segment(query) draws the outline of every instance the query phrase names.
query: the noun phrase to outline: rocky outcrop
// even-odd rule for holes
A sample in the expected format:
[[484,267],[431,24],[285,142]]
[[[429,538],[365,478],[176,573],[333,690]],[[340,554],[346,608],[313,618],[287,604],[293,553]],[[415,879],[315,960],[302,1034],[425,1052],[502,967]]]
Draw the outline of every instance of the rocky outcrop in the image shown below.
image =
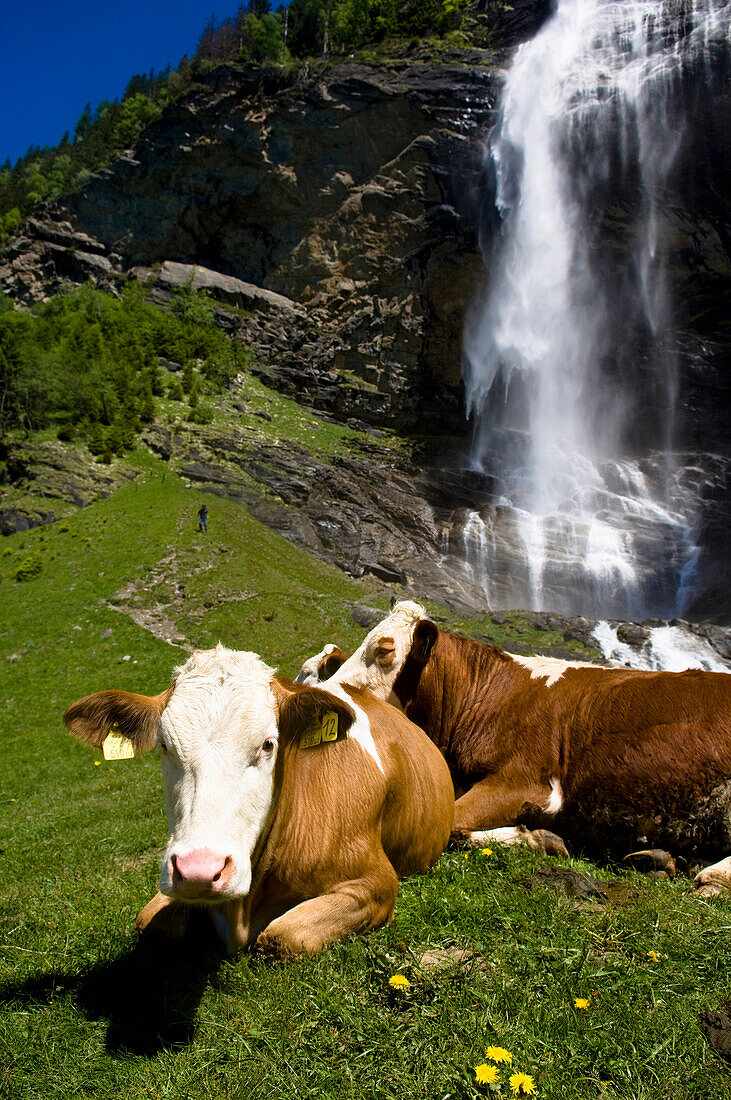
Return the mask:
[[140,472],[118,458],[107,465],[95,461],[85,446],[47,440],[38,443],[28,442],[6,446],[0,468],[0,534],[7,535],[50,523],[94,502],[109,497],[115,489],[138,476]]
[[[281,449],[244,457],[237,483],[234,436],[218,458],[207,444],[183,461],[173,435],[161,426],[147,434],[148,443],[211,491],[238,493],[291,538],[353,571],[368,569],[387,577],[422,578],[423,590],[479,606],[486,588],[465,562],[463,521],[468,513],[491,503],[490,480],[458,471],[467,436],[461,377],[461,337],[464,314],[486,272],[478,248],[483,135],[494,120],[508,49],[533,32],[551,8],[547,0],[479,0],[474,5],[490,49],[443,48],[435,60],[420,46],[377,66],[350,60],[286,71],[223,65],[169,107],[140,141],[77,192],[39,210],[0,259],[0,281],[7,292],[26,305],[88,278],[113,291],[128,277],[145,281],[153,299],[164,303],[185,282],[208,289],[220,324],[255,350],[253,371],[269,385],[330,417],[425,437],[419,470],[383,471],[374,457],[323,464]],[[727,284],[729,227],[722,189],[704,184],[716,158],[720,180],[727,149],[725,125],[699,98],[697,132],[683,154],[679,192],[670,196],[660,216],[673,244],[673,272],[684,306],[677,408],[678,442],[690,480],[702,453],[698,492],[703,498],[700,568],[704,593],[687,613],[721,619],[731,618],[726,563],[729,433],[723,398],[728,389],[725,317],[720,291]],[[608,251],[620,249],[629,214],[618,201],[602,229]],[[509,540],[492,584],[501,587],[501,573],[520,569],[521,547]],[[338,499],[340,518],[330,536],[328,509]],[[252,481],[282,497],[263,502]],[[638,433],[644,429],[650,394],[638,415]]]
[[490,124],[501,79],[494,52],[451,50],[434,62],[406,58],[381,67],[343,61],[314,74],[222,66],[210,74],[209,84],[172,104],[139,145],[94,177],[81,191],[43,209],[0,261],[0,274],[5,290],[24,303],[55,293],[62,284],[90,278],[110,288],[123,276],[156,277],[161,293],[172,290],[196,267],[195,282],[239,315],[228,324],[256,348],[258,369],[268,382],[302,401],[343,416],[413,428],[426,419],[446,430],[461,430],[460,334],[463,313],[482,263],[477,254],[475,193],[482,159],[478,135]]

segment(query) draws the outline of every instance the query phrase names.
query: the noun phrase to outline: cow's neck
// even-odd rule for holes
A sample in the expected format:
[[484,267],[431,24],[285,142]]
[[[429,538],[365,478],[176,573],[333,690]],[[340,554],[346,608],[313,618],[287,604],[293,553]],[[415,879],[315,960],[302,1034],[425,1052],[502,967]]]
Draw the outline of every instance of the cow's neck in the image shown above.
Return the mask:
[[483,734],[490,715],[491,687],[510,658],[498,649],[441,631],[427,664],[413,686],[411,701],[407,707],[407,716],[421,726],[438,747],[450,764],[459,765],[457,758],[462,752],[466,740],[474,733]]

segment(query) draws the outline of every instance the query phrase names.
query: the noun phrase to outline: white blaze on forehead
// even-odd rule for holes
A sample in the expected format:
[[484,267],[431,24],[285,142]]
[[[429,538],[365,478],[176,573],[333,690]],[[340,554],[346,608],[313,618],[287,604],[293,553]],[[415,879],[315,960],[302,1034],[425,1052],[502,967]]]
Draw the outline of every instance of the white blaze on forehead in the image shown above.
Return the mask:
[[204,743],[234,741],[238,746],[255,739],[275,721],[275,703],[271,685],[275,673],[254,653],[229,650],[219,644],[216,649],[196,652],[176,672],[174,691],[162,716],[162,728],[177,749],[192,750]]
[[[402,601],[397,603],[390,614],[370,631],[361,645],[327,682],[328,691],[335,682],[368,689],[382,699],[389,699],[393,685],[410,651],[415,627],[420,620],[428,617],[424,607],[412,601]],[[374,654],[381,638],[393,638],[395,653],[392,663],[385,669],[378,663]]]
[[196,652],[178,671],[173,692],[161,719],[161,738],[168,751],[163,754],[163,772],[170,837],[163,866],[161,889],[169,892],[172,879],[171,858],[206,849],[231,858],[236,869],[227,892],[230,897],[248,893],[251,876],[250,857],[268,817],[273,795],[274,750],[262,759],[260,751],[265,740],[278,738],[276,703],[272,688],[274,673],[256,654],[232,651],[219,645],[215,650]]
[[602,666],[589,662],[572,662],[546,656],[535,656],[531,657],[512,654],[508,654],[514,661],[530,672],[531,679],[545,678],[546,682],[545,686],[549,688],[560,680],[567,670],[574,668],[601,668]]

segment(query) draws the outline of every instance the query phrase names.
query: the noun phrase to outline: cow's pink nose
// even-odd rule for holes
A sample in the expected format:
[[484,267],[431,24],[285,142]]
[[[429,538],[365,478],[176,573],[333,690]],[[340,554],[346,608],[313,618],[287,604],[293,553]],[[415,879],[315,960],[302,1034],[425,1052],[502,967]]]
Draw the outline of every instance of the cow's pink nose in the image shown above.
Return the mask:
[[209,849],[199,849],[184,855],[173,854],[171,858],[173,873],[173,887],[177,895],[192,898],[207,896],[220,892],[231,879],[234,868],[233,857],[215,852]]

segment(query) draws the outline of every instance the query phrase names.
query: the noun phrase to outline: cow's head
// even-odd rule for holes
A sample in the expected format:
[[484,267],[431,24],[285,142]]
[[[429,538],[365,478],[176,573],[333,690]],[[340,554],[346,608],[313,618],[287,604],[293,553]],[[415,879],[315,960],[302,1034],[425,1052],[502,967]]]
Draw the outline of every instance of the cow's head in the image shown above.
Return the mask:
[[342,732],[348,730],[355,716],[346,703],[316,688],[287,689],[274,678],[274,673],[255,654],[218,648],[195,652],[179,670],[173,686],[158,696],[149,697],[116,690],[98,692],[72,705],[63,718],[72,734],[99,748],[113,728],[131,741],[136,753],[160,747],[169,833],[162,865],[160,890],[173,898],[197,902],[219,902],[247,895],[251,886],[252,861],[269,828],[275,808],[286,748],[328,711],[337,711]]
[[358,650],[342,664],[332,678],[334,682],[367,689],[375,695],[398,706],[402,706],[402,700],[394,691],[394,685],[407,664],[417,669],[426,664],[439,633],[438,628],[426,615],[425,609],[414,602],[401,600],[383,621],[371,630]]
[[316,655],[307,659],[303,664],[299,673],[296,678],[297,683],[314,686],[330,678],[349,657],[335,644],[329,643]]

